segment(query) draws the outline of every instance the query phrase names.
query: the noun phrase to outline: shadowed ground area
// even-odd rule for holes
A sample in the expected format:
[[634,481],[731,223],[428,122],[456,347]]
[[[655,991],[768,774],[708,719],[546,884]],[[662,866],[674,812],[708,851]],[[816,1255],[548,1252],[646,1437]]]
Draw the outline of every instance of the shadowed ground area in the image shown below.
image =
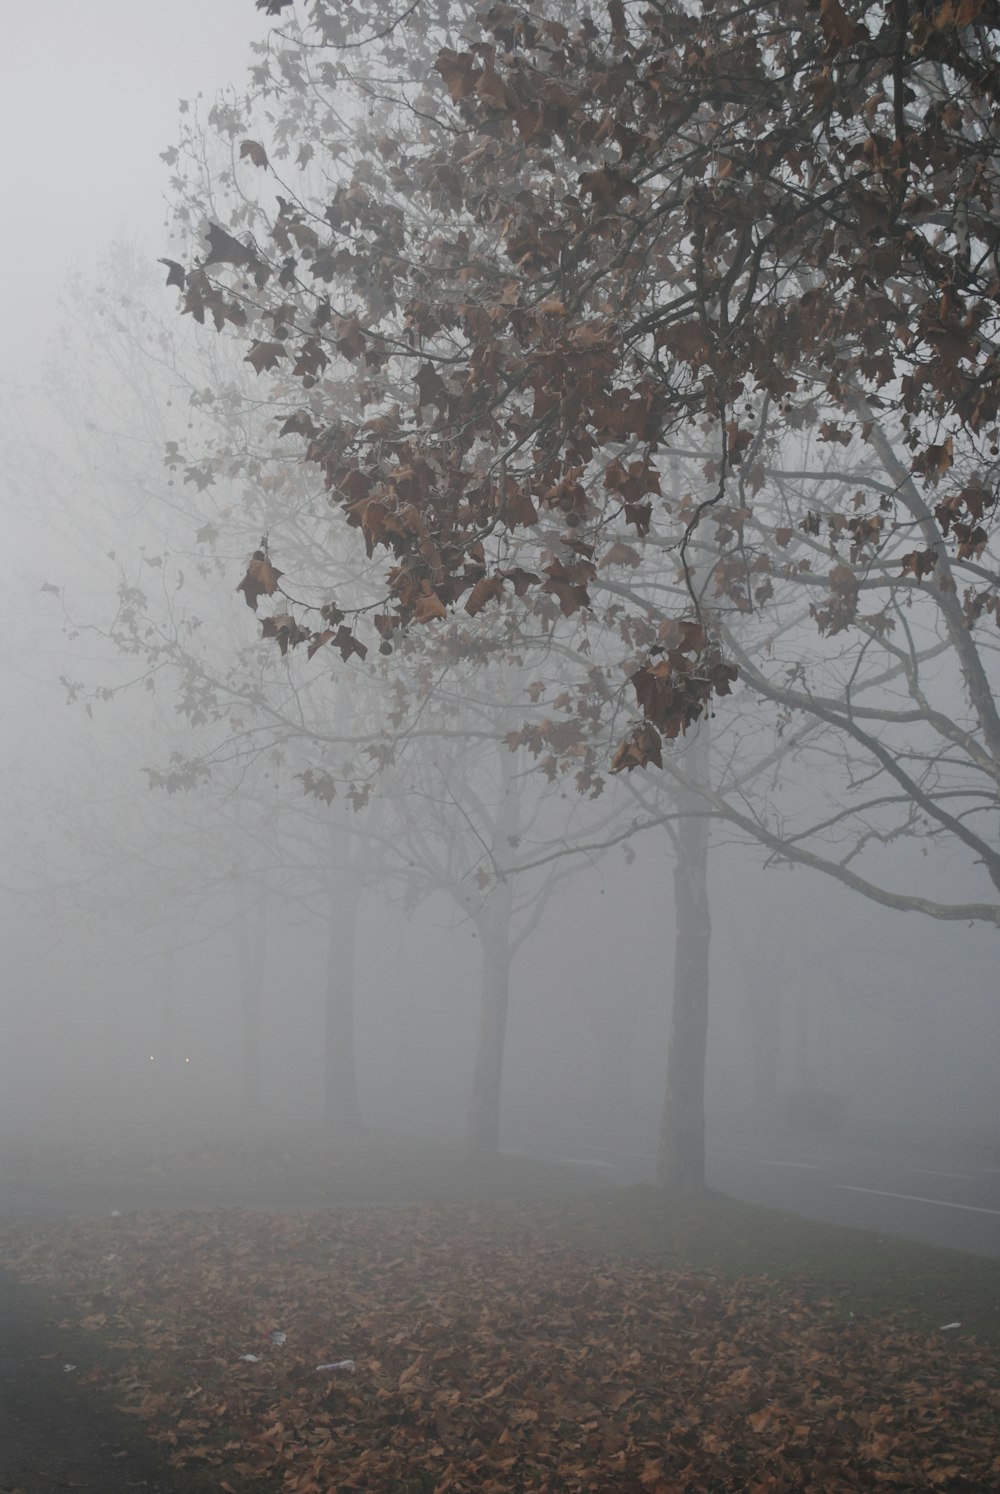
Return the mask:
[[[515,1157],[471,1177],[448,1150],[390,1145],[383,1139],[336,1159],[297,1156],[277,1171],[269,1206],[53,1217],[48,1209],[2,1226],[0,1259],[25,1287],[5,1286],[4,1422],[14,1430],[0,1454],[0,1490],[206,1489],[324,1494],[331,1489],[418,1491],[637,1491],[942,1489],[1000,1491],[996,1427],[1000,1418],[1000,1273],[995,1262],[817,1224],[714,1196],[670,1200],[645,1187],[580,1194],[579,1169],[549,1169]],[[297,1210],[290,1193],[311,1174],[322,1197]],[[444,1181],[477,1188],[480,1198],[453,1202]],[[398,1207],[357,1207],[356,1193]],[[224,1159],[202,1156],[203,1180]],[[269,1171],[265,1157],[244,1166]]]
[[102,1346],[87,1332],[64,1317],[65,1304],[45,1289],[32,1289],[16,1282],[7,1271],[0,1274],[0,1491],[24,1490],[24,1494],[55,1494],[59,1490],[130,1494],[134,1491],[167,1491],[174,1488],[174,1476],[164,1455],[96,1392],[91,1378],[103,1355]]

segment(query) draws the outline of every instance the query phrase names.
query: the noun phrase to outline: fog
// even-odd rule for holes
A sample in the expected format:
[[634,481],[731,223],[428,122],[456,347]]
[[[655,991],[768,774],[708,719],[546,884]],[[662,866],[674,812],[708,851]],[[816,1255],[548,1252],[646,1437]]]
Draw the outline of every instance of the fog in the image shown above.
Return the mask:
[[[989,943],[964,930],[950,940],[892,941],[858,916],[847,895],[816,904],[806,873],[776,873],[750,896],[742,884],[748,869],[734,856],[713,884],[717,906],[733,912],[715,948],[708,1087],[708,1125],[724,1138],[753,1124],[793,1132],[788,1097],[815,1088],[845,1102],[835,1133],[860,1140],[990,1150],[997,1125],[994,1065],[997,1019],[988,973]],[[41,893],[22,900],[8,869],[4,933],[7,975],[2,1114],[7,1137],[154,1136],[242,1131],[239,966],[234,912],[224,904],[188,918],[162,912],[150,929],[137,929],[109,912],[54,913]],[[670,1020],[666,986],[673,932],[664,904],[669,867],[653,854],[580,875],[516,963],[504,1077],[503,1143],[516,1148],[655,1146]],[[411,918],[369,894],[359,915],[355,988],[359,1078],[363,1113],[370,1124],[460,1138],[463,1133],[476,1037],[479,952],[471,930],[433,902]],[[260,1034],[263,1115],[279,1129],[321,1129],[323,1116],[322,1044],[327,932],[321,919],[274,903],[270,908]],[[773,943],[792,906],[797,937]]]
[[[331,567],[344,596],[364,599],[386,569],[323,516],[322,483],[298,464],[284,489],[266,475],[275,418],[239,341],[181,319],[156,260],[181,256],[165,202],[181,98],[208,110],[219,87],[243,84],[250,41],[269,25],[247,0],[179,0],[168,7],[62,0],[9,13],[1,106],[12,158],[3,277],[3,493],[8,558],[2,642],[4,832],[0,885],[5,974],[0,999],[0,1142],[26,1210],[35,1196],[87,1206],[87,1176],[99,1208],[115,1201],[101,1158],[162,1158],[347,1148],[369,1137],[471,1150],[486,1175],[496,1149],[560,1164],[551,1186],[611,1187],[654,1178],[667,1072],[675,962],[676,783],[654,766],[612,778],[607,767],[631,707],[599,747],[601,792],[592,796],[526,739],[509,752],[506,736],[538,725],[560,688],[557,661],[536,638],[494,664],[428,662],[424,638],[386,660],[278,654],[236,588],[263,531],[287,573],[305,556]],[[795,864],[720,814],[710,827],[711,986],[705,1104],[710,1185],[820,1215],[834,1204],[774,1191],[775,1179],[834,1158],[890,1157],[910,1168],[911,1187],[878,1182],[885,1193],[926,1194],[931,1174],[1000,1167],[1000,1029],[994,925],[886,908],[819,868]],[[701,736],[723,791],[771,825],[822,824],[863,796],[866,771],[821,727],[775,770],[779,709],[737,684]],[[977,856],[913,816],[900,826],[867,809],[841,844],[837,827],[819,838],[830,860],[912,897],[981,904],[992,892]],[[488,1094],[474,1097],[486,986],[501,965],[510,975],[495,1137]],[[875,1226],[980,1249],[997,1202],[971,1214],[878,1220]],[[261,465],[189,476],[221,443],[215,412],[228,398]],[[841,668],[839,649],[798,624],[764,657]],[[962,681],[947,659],[929,683],[957,720],[967,714]],[[244,1172],[228,1187],[223,1170],[202,1202],[257,1202]],[[45,1170],[63,1147],[94,1169]],[[399,707],[397,665],[423,693]],[[937,767],[937,786],[965,783],[964,766]],[[754,783],[737,774],[753,760],[772,762]],[[537,710],[527,691],[543,675],[546,691]],[[666,743],[683,770],[691,744]],[[169,1184],[185,1198],[182,1167]]]

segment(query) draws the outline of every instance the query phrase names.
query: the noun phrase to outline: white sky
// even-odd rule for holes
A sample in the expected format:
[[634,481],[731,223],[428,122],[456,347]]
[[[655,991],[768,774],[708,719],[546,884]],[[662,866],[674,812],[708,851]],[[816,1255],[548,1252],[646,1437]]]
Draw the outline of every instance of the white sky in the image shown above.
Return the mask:
[[243,81],[250,60],[249,45],[273,24],[248,0],[5,0],[0,51],[0,138],[4,142],[0,175],[3,230],[0,236],[0,331],[4,377],[28,377],[58,322],[56,300],[71,269],[91,267],[109,242],[125,234],[149,246],[153,258],[169,251],[164,225],[167,170],[158,155],[177,137],[178,101],[202,93],[211,98],[220,86]]

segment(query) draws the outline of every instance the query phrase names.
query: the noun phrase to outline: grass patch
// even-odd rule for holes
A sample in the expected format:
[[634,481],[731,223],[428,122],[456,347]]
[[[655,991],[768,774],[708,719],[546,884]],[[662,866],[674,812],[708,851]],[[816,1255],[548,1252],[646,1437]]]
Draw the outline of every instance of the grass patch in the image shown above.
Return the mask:
[[821,1222],[746,1203],[712,1192],[672,1195],[642,1184],[609,1194],[565,1201],[553,1213],[553,1220],[568,1241],[589,1251],[656,1262],[670,1269],[712,1271],[728,1281],[751,1276],[801,1288],[829,1302],[846,1317],[893,1316],[922,1331],[938,1332],[943,1324],[960,1321],[962,1328],[946,1336],[972,1336],[1000,1351],[1000,1261]]

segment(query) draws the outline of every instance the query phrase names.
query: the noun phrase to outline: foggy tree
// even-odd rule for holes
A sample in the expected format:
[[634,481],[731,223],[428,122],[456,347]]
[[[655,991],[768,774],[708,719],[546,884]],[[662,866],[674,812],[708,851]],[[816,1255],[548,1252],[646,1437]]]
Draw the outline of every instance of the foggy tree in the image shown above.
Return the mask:
[[[516,874],[498,870],[525,828],[524,795],[516,775],[516,758],[498,741],[476,745],[454,742],[407,755],[398,790],[388,789],[388,812],[401,855],[386,858],[380,877],[391,886],[397,884],[404,907],[411,912],[427,897],[444,893],[474,930],[479,949],[478,1028],[466,1134],[470,1153],[485,1160],[499,1151],[502,1076],[513,955],[542,914],[553,879],[515,900]],[[531,914],[526,927],[517,928],[528,910]]]
[[[273,636],[277,628],[283,648],[297,641],[309,641],[310,651],[314,651],[334,634],[330,626],[311,632],[296,625],[288,626],[295,609],[290,608],[275,614],[276,621],[265,621],[264,630]],[[556,739],[560,746],[559,756],[573,755],[583,749],[584,756],[578,763],[578,781],[582,787],[596,787],[600,779],[594,765],[604,753],[600,750],[596,753],[583,745],[582,738],[571,729],[561,729]],[[681,1082],[681,1076],[697,1071],[703,1073],[705,1022],[704,1013],[694,1022],[701,1027],[701,1058],[675,1045],[674,1078],[668,1108],[673,1109],[681,1095],[691,1088],[691,1081]],[[277,579],[263,550],[255,558],[243,587],[247,600],[255,606],[259,596],[273,591],[273,582]],[[243,121],[239,109],[231,102],[224,106],[218,105],[210,112],[208,125],[224,143],[227,138],[235,144]],[[707,924],[698,936],[685,924],[678,956],[677,972],[687,971],[690,961],[686,952],[693,939],[697,939],[702,946],[701,971],[701,986],[707,979]],[[558,566],[553,573],[550,601],[557,600],[562,611],[570,615],[576,608],[578,588],[572,581],[566,583],[561,579],[562,567]],[[240,189],[234,187],[238,171],[233,163],[225,164],[223,151],[220,184],[236,191],[236,217],[241,218],[250,211]],[[383,612],[379,624],[383,653],[392,647],[394,620]],[[187,137],[188,149],[200,163],[208,154],[201,135],[195,131]],[[283,124],[284,152],[288,152],[287,142],[303,133],[301,120],[295,120],[295,129],[290,125],[293,116]],[[699,1139],[696,1160],[686,1167],[684,1176],[689,1177],[703,1169],[703,1139]],[[340,625],[344,609],[351,611],[340,590],[337,602],[331,605],[334,623]],[[240,159],[259,166],[259,152],[244,142],[240,150]],[[692,882],[693,864],[686,868],[677,890],[678,898]],[[482,589],[467,610],[475,614],[491,594],[488,587],[484,594]],[[350,410],[356,401],[351,390],[342,388],[339,395],[346,409]],[[428,617],[441,615],[442,610],[434,599],[428,597],[425,611]],[[183,201],[179,211],[185,219],[190,220],[195,209],[189,199]],[[705,897],[705,871],[702,857],[700,902],[703,908]],[[537,733],[523,733],[529,746],[537,752]],[[249,362],[259,372],[265,354],[250,356]],[[519,572],[515,579],[519,591],[526,588],[529,573],[525,572],[524,583]],[[543,613],[541,626],[543,631],[552,624],[551,608],[547,615]],[[286,399],[287,391],[279,388],[275,391],[278,402]],[[314,230],[303,227],[300,236],[309,239]],[[556,762],[556,755],[548,753],[543,764]],[[703,838],[693,826],[691,833],[699,843]],[[300,160],[304,151],[311,152],[313,146],[307,145],[300,150]],[[320,132],[312,121],[312,134],[318,138]],[[689,1095],[683,1102],[684,1108],[692,1108]],[[370,391],[364,390],[362,401],[370,397]],[[305,91],[303,97],[311,101],[313,95]],[[701,1001],[707,997],[707,990],[702,990]],[[492,964],[499,968],[500,960],[493,960]],[[701,1092],[699,1079],[696,1089],[699,1096]],[[632,553],[626,550],[626,564]],[[495,907],[496,897],[489,907]],[[329,616],[322,619],[329,624]]]
[[[238,711],[252,736],[252,712],[270,665],[254,667],[258,647],[227,626],[227,606],[220,608],[215,579],[245,553],[246,540],[217,562],[212,552],[214,514],[191,500],[216,478],[163,464],[165,442],[178,424],[193,441],[200,409],[211,408],[200,434],[226,425],[234,447],[246,447],[252,414],[240,403],[222,345],[193,348],[160,324],[152,308],[148,272],[133,250],[120,244],[110,251],[104,272],[120,286],[114,302],[78,278],[72,282],[59,358],[46,372],[66,423],[64,429],[49,423],[44,444],[25,430],[10,434],[6,456],[22,502],[32,504],[57,535],[73,534],[78,551],[68,572],[53,557],[43,587],[46,622],[62,622],[63,685],[68,699],[94,718],[90,733],[100,760],[86,760],[95,784],[83,794],[84,773],[61,792],[57,817],[70,850],[49,847],[45,869],[34,850],[23,870],[27,882],[57,894],[65,883],[68,919],[83,905],[146,929],[153,943],[194,944],[216,929],[234,940],[234,986],[239,992],[241,1089],[248,1114],[259,1112],[261,1092],[260,1009],[265,983],[266,909],[277,901],[285,923],[302,917],[302,875],[293,887],[268,872],[281,829],[284,840],[309,817],[330,858],[325,815],[286,785],[302,815],[286,814],[270,770],[281,744],[269,740],[269,752],[232,751]],[[337,1044],[338,1097],[356,1089],[353,1051]],[[213,687],[200,639],[211,639],[229,664]],[[227,716],[216,699],[237,677],[243,690]],[[310,873],[327,890],[333,871],[316,851]],[[232,510],[236,488],[219,473],[219,504]],[[323,977],[330,990],[344,985],[343,963]],[[337,943],[345,947],[343,902],[336,924]],[[206,760],[211,748],[220,748],[209,773]],[[347,1130],[346,1112],[339,1106],[339,1130]]]
[[[380,632],[435,618],[462,599],[477,609],[506,589],[548,591],[568,611],[588,604],[596,565],[625,563],[614,547],[647,538],[671,440],[695,423],[716,441],[712,492],[655,515],[683,569],[688,538],[707,519],[729,531],[722,592],[738,606],[751,576],[760,592],[769,556],[741,548],[754,485],[743,474],[762,435],[812,423],[834,444],[855,428],[877,441],[870,414],[893,417],[906,469],[930,484],[951,469],[961,446],[981,465],[944,498],[938,528],[956,557],[966,559],[989,504],[990,445],[995,439],[992,85],[988,6],[943,4],[929,12],[829,4],[816,12],[790,1],[698,16],[666,7],[634,17],[616,8],[571,32],[561,18],[491,11],[478,36],[462,16],[417,107],[401,89],[396,132],[377,136],[344,111],[326,200],[300,200],[278,170],[309,88],[332,110],[334,85],[349,82],[343,49],[368,38],[366,57],[406,55],[407,20],[391,15],[379,46],[362,20],[327,3],[312,7],[308,38],[321,54],[318,74],[293,56],[269,105],[274,148],[238,136],[248,117],[231,108],[219,127],[230,133],[234,163],[202,200],[209,247],[189,271],[169,265],[188,313],[253,335],[248,359],[262,377],[305,388],[282,428],[300,436],[349,522],[394,557]],[[679,731],[730,678],[689,597],[684,639],[661,655],[632,615],[627,642],[647,655],[632,676],[643,717],[627,761],[652,761],[660,735]],[[896,492],[845,515],[876,530],[907,505]],[[938,552],[925,531],[912,563],[923,580]],[[277,178],[255,194],[248,171]],[[345,419],[346,390],[364,417]],[[210,217],[230,198],[227,225]],[[976,607],[993,605],[988,584]]]
[[[619,768],[657,760],[664,722],[674,731],[728,678],[706,654],[703,623],[715,640],[735,644],[726,613],[763,610],[762,629],[779,583],[827,587],[832,604],[811,609],[818,631],[870,655],[873,634],[895,626],[895,602],[859,619],[853,601],[899,564],[895,597],[916,591],[937,606],[987,748],[978,763],[996,761],[995,710],[969,625],[994,614],[993,569],[982,563],[992,488],[988,71],[975,71],[990,18],[977,6],[904,20],[868,10],[869,24],[831,7],[819,19],[793,5],[717,18],[648,16],[633,37],[626,22],[611,16],[609,31],[495,16],[477,50],[440,52],[437,110],[415,127],[402,93],[397,115],[410,130],[377,136],[364,120],[339,115],[333,175],[326,198],[281,196],[277,215],[251,178],[289,159],[318,99],[329,112],[352,22],[331,7],[313,7],[319,64],[292,48],[264,87],[275,150],[240,137],[253,116],[233,104],[215,113],[233,158],[210,201],[204,181],[181,198],[186,221],[231,199],[235,209],[185,282],[185,310],[272,328],[247,356],[287,403],[296,378],[309,398],[282,423],[305,444],[371,548],[395,553],[382,641],[412,617],[426,622],[462,596],[475,611],[508,583],[527,597],[535,583],[570,614],[655,546],[687,584],[650,626],[648,589],[631,609],[604,611],[612,640],[620,635],[642,719],[618,759]],[[852,492],[846,466],[819,510],[813,495],[776,479],[810,449],[866,445],[885,471]],[[650,502],[692,430],[715,448],[689,492]],[[829,561],[825,578],[805,574],[802,537],[823,525]],[[717,552],[709,586],[691,594],[694,543]],[[493,550],[456,572],[462,530]],[[770,687],[778,705],[810,710],[811,693]],[[435,479],[433,505],[417,496],[441,463],[461,500]],[[743,825],[773,849],[782,836],[745,815]],[[270,560],[257,561],[254,601],[272,584]],[[447,554],[428,539],[436,514],[449,528]],[[968,357],[959,354],[958,300],[965,298]],[[743,632],[730,652],[752,673]],[[469,264],[440,235],[454,227]],[[386,44],[398,64],[403,43],[398,27]],[[740,85],[715,86],[740,61]],[[298,628],[313,648],[330,631]],[[577,194],[553,197],[574,171]],[[229,231],[247,224],[254,236],[238,243]]]
[[[809,745],[856,777],[868,755],[894,786],[841,810],[790,831],[773,794],[763,807],[713,791],[709,806],[775,852],[816,865],[881,901],[951,917],[997,918],[993,903],[936,900],[859,873],[850,862],[905,831],[950,836],[995,872],[986,838],[967,820],[977,797],[988,815],[995,787],[968,787],[969,773],[996,778],[995,706],[982,627],[996,614],[995,569],[988,561],[997,416],[993,372],[992,83],[988,7],[943,5],[929,12],[789,4],[697,16],[663,10],[636,18],[612,5],[606,23],[491,12],[478,35],[463,16],[438,56],[439,82],[371,119],[338,103],[325,198],[297,192],[282,175],[314,98],[333,111],[336,89],[351,82],[341,49],[363,38],[351,16],[318,4],[311,14],[318,61],[290,50],[263,83],[264,117],[230,106],[215,113],[232,158],[222,177],[180,195],[190,229],[206,229],[207,247],[190,270],[168,263],[188,313],[250,332],[249,364],[281,393],[284,431],[298,438],[371,552],[392,552],[385,606],[374,614],[383,649],[409,623],[432,623],[460,601],[475,614],[507,591],[567,616],[590,607],[628,670],[640,717],[614,761],[619,770],[662,760],[663,745],[729,686],[736,657],[747,682],[786,713],[810,715],[836,729],[838,747]],[[824,696],[770,677],[732,617],[750,613],[764,637],[796,607],[841,654],[820,653],[815,671],[837,686]],[[786,481],[815,447],[871,449],[884,480],[827,484],[822,504]],[[283,646],[353,640],[358,612],[330,597],[264,621]],[[958,691],[947,708],[856,704],[865,691],[902,681],[919,694],[940,645]],[[666,498],[662,479],[691,437],[713,449],[687,492]],[[248,602],[277,593],[280,577],[265,547],[244,582]],[[894,732],[916,721],[939,738],[902,767]],[[826,577],[807,577],[801,543],[825,527]],[[653,553],[657,609],[629,574]],[[902,649],[887,637],[917,595],[917,621]],[[406,53],[405,18],[385,29],[394,64]],[[880,612],[859,615],[856,599],[885,578]],[[600,685],[592,698],[610,717],[622,692]],[[826,605],[805,602],[802,579],[827,588]],[[355,99],[371,93],[362,71]]]
[[[183,751],[177,732],[163,733],[172,750],[149,753],[148,780],[178,803],[181,790],[194,792],[196,819],[212,802],[223,849],[232,836],[239,985],[243,1021],[244,1091],[252,1106],[259,1089],[256,1024],[264,975],[262,953],[266,903],[280,896],[286,909],[318,887],[328,931],[325,1105],[329,1127],[342,1135],[360,1123],[353,1050],[352,935],[362,881],[382,865],[384,876],[415,878],[414,845],[435,842],[455,856],[462,834],[484,811],[479,797],[465,798],[471,752],[487,758],[524,719],[516,703],[501,706],[496,660],[491,678],[478,675],[493,652],[492,630],[470,619],[465,631],[384,660],[378,673],[336,680],[311,673],[304,681],[219,622],[217,542],[238,501],[245,534],[267,527],[275,501],[310,513],[311,496],[300,471],[272,451],[265,425],[272,412],[245,389],[246,380],[211,343],[204,359],[161,326],[147,297],[140,269],[119,249],[112,270],[134,276],[128,300],[89,299],[80,286],[73,306],[90,350],[103,352],[112,379],[126,371],[129,394],[141,406],[139,422],[128,424],[128,401],[108,390],[106,411],[88,404],[91,386],[74,378],[70,339],[59,374],[88,465],[126,460],[116,479],[127,512],[138,493],[158,499],[122,535],[114,499],[96,513],[86,508],[92,546],[117,535],[118,607],[112,624],[72,623],[87,638],[103,637],[120,650],[128,668],[122,683],[105,667],[94,686],[68,680],[70,690],[92,708],[150,686],[161,710],[175,706],[193,732]],[[485,883],[464,887],[454,868],[424,869],[425,881],[450,886],[484,951],[483,1042],[474,1090],[480,1151],[495,1150],[510,954],[526,931],[511,932],[508,892],[518,873],[512,833],[502,833]],[[411,795],[423,756],[438,779],[447,750],[448,782],[422,798],[422,817],[407,810],[379,831],[368,815],[352,824],[331,800],[364,806],[376,775],[390,792],[388,766],[400,751],[407,752],[405,782]],[[565,813],[537,818],[530,845],[569,854],[593,829],[568,824],[582,815],[571,803]],[[280,764],[284,777],[303,781],[311,797],[296,810],[274,800],[270,773]],[[543,634],[511,636],[508,647],[543,662],[552,644]],[[539,916],[549,887],[565,873],[549,870],[529,895]],[[523,793],[515,782],[500,802],[500,819]],[[466,870],[484,878],[478,850]],[[533,808],[542,799],[540,782],[529,796]],[[391,730],[377,725],[388,710]]]
[[[73,724],[55,722],[56,752],[47,751],[44,741],[37,742],[29,761],[21,764],[15,793],[8,793],[7,864],[12,869],[21,929],[46,959],[91,930],[94,943],[90,959],[110,989],[120,990],[118,1022],[107,1007],[92,1014],[89,1024],[107,1060],[120,1045],[121,1033],[145,1012],[146,1031],[128,1069],[106,1068],[104,1096],[113,1103],[117,1088],[149,1065],[147,1085],[178,1084],[191,1049],[177,1019],[173,957],[232,925],[230,862],[235,842],[222,845],[217,825],[210,824],[204,801],[181,806],[150,795],[140,767],[143,735],[134,721],[109,733],[81,715]],[[215,1008],[217,992],[205,990],[204,1004]],[[161,722],[161,745],[171,724]]]
[[673,889],[676,926],[673,969],[671,1030],[668,1051],[665,1096],[658,1149],[657,1178],[663,1184],[701,1187],[705,1181],[705,1088],[710,990],[711,911],[708,879],[710,846],[709,822],[696,795],[711,774],[709,722],[700,722],[684,756],[694,788],[674,799],[680,815],[672,832],[674,843]]
[[[474,613],[510,584],[527,597],[537,583],[567,616],[590,602],[616,567],[630,572],[653,541],[659,549],[655,588],[670,554],[687,587],[673,586],[673,610],[650,607],[649,588],[620,585],[617,594],[641,605],[606,613],[613,632],[639,656],[630,674],[644,718],[615,760],[620,769],[661,759],[660,736],[699,716],[707,690],[728,687],[728,673],[706,644],[724,634],[714,593],[740,612],[765,606],[786,567],[774,544],[747,543],[764,453],[780,468],[804,429],[836,447],[852,437],[823,407],[840,398],[812,343],[871,260],[873,229],[830,235],[837,197],[851,204],[858,188],[849,122],[830,159],[814,148],[811,169],[828,175],[819,194],[799,158],[785,159],[794,132],[773,89],[753,99],[712,93],[724,47],[704,56],[694,20],[645,18],[641,41],[629,38],[625,16],[612,15],[610,33],[572,36],[560,21],[493,20],[499,49],[442,51],[438,66],[452,100],[452,134],[355,136],[352,175],[316,205],[282,195],[277,216],[238,193],[236,217],[209,226],[208,253],[189,275],[172,263],[169,280],[184,283],[186,310],[262,329],[247,358],[259,374],[277,368],[287,398],[289,357],[311,396],[282,426],[301,435],[370,548],[392,548],[391,605],[379,617],[384,648],[400,623],[434,620],[463,595]],[[830,13],[768,43],[736,21],[724,39],[761,73],[777,62],[834,90],[824,107],[830,139],[841,50],[865,48],[867,31]],[[687,493],[653,513],[669,439],[693,422],[717,449]],[[863,565],[883,532],[882,507],[870,513],[864,500],[841,524]],[[746,814],[744,783],[736,805],[715,793],[713,803],[771,846],[782,841],[755,807]],[[329,91],[347,22],[316,7]],[[830,334],[834,363],[844,364],[846,338],[872,336],[856,305]],[[248,601],[271,593],[279,579],[265,551],[248,572]],[[890,376],[863,345],[861,381],[881,400]],[[711,525],[709,584],[692,587],[693,551]],[[644,113],[669,108],[691,133],[638,129]],[[579,193],[556,200],[567,156],[599,168],[578,174]],[[257,140],[238,144],[246,169],[278,172]],[[247,119],[234,109],[218,122],[235,147]],[[345,425],[343,412],[357,396],[377,416]],[[833,261],[841,280],[822,297],[814,278]],[[455,240],[427,237],[428,220],[461,235],[459,274]],[[319,647],[332,630],[300,625],[300,640]],[[386,177],[407,187],[376,206],[377,190]],[[347,360],[362,365],[360,380],[328,377]],[[289,68],[284,102],[307,93]],[[902,416],[907,440],[919,435],[918,409]],[[791,525],[816,524],[813,508],[800,506]],[[407,377],[416,382],[412,416],[403,411]],[[829,608],[819,629],[837,633],[842,620]],[[277,156],[288,156],[291,131],[276,132]],[[834,565],[834,599],[851,589]],[[770,140],[763,168],[748,148]],[[255,237],[234,238],[240,215]],[[695,1053],[680,1068],[689,1073],[704,1066]],[[852,384],[846,410],[866,392]],[[785,843],[805,860],[798,834]],[[655,72],[660,92],[641,87]],[[330,286],[343,298],[334,314]]]
[[[507,741],[511,720],[516,720],[525,667],[503,667],[497,658],[484,665],[467,637],[464,646],[469,655],[465,668],[437,669],[417,710],[424,736],[401,739],[396,760],[379,785],[386,809],[386,842],[379,879],[398,888],[406,906],[411,909],[430,894],[445,893],[474,931],[480,953],[479,1014],[468,1123],[468,1145],[475,1156],[486,1159],[499,1151],[503,1070],[514,957],[542,922],[551,895],[580,869],[577,858],[586,847],[591,861],[601,852],[595,843],[609,824],[621,825],[621,812],[563,800],[551,782],[533,772],[525,755],[511,750]],[[529,865],[543,848],[553,854],[545,867],[535,870]]]
[[[379,844],[377,825],[381,805],[372,806],[363,829],[353,814],[328,806],[321,808],[295,791],[285,791],[277,818],[264,818],[256,807],[254,842],[234,872],[239,886],[256,883],[256,911],[248,932],[261,949],[270,908],[276,903],[285,921],[298,922],[313,916],[325,931],[322,1002],[322,1109],[327,1137],[339,1144],[358,1135],[364,1118],[357,1071],[355,1033],[355,986],[358,917],[365,888],[371,883]],[[233,794],[235,824],[240,825],[245,805],[261,798],[261,786],[254,786],[252,775],[242,776],[237,792]],[[243,964],[246,975],[245,988],[259,997],[265,971]],[[245,961],[250,942],[244,934],[241,960]],[[270,789],[265,777],[264,794]]]

